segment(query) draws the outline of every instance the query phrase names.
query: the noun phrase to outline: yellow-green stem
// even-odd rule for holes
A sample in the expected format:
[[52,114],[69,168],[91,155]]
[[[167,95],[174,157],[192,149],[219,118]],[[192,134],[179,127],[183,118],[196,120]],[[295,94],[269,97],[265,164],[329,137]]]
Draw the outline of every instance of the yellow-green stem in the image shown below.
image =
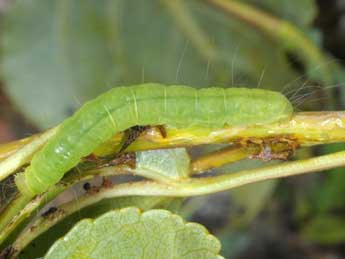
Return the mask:
[[209,4],[219,9],[233,17],[241,20],[251,26],[256,28],[267,35],[272,39],[278,42],[286,51],[297,54],[305,62],[309,75],[314,79],[319,80],[326,85],[332,83],[332,78],[329,69],[325,64],[327,59],[315,44],[305,36],[305,34],[292,24],[284,20],[282,20],[242,2],[233,0],[206,0]]
[[94,204],[104,199],[117,197],[138,195],[141,196],[160,196],[183,197],[188,196],[203,195],[222,191],[252,183],[270,179],[273,179],[302,174],[316,172],[340,166],[345,166],[345,151],[317,157],[301,161],[288,162],[257,169],[246,170],[236,173],[197,179],[193,178],[175,183],[165,184],[149,181],[145,181],[133,183],[128,183],[116,185],[111,188],[107,187],[102,189],[98,192],[89,194],[65,204],[61,206],[61,213],[57,213],[52,220],[41,220],[29,239],[23,235],[17,240],[14,246],[19,249],[23,248],[38,235],[42,233],[58,222],[75,212],[90,205]]
[[[42,134],[38,136],[36,135],[31,142],[28,143],[28,140],[21,141],[24,145],[15,152],[17,153],[12,154],[8,157],[0,162],[0,181],[7,177],[17,169],[25,164],[29,162],[33,154],[47,142],[57,131],[58,127],[51,129]],[[9,151],[9,147],[7,144],[4,149]],[[13,145],[17,148],[18,146]]]
[[200,174],[209,169],[215,168],[241,160],[247,158],[251,155],[255,154],[260,150],[259,146],[248,147],[240,146],[230,146],[217,151],[210,154],[207,154],[201,157],[196,158],[191,164],[192,174]]

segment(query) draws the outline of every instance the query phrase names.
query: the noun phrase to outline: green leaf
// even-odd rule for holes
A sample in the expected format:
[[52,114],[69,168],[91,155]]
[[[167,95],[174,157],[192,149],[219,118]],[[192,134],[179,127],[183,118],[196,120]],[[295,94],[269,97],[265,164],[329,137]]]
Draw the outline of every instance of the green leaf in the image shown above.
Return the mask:
[[[197,87],[214,85],[260,87],[279,90],[291,81],[290,87],[299,86],[301,82],[293,81],[298,76],[291,68],[282,49],[259,31],[214,9],[200,1],[169,1],[170,5],[158,0],[133,1],[51,0],[32,0],[30,1],[14,1],[5,18],[4,33],[2,39],[2,65],[5,84],[5,89],[14,102],[29,119],[41,127],[46,128],[60,122],[85,101],[116,85],[125,85],[153,81],[169,84],[185,84]],[[194,31],[200,32],[195,37]]]
[[164,210],[152,210],[142,213],[138,208],[127,208],[119,210],[111,211],[103,215],[95,220],[87,219],[80,221],[67,235],[56,242],[48,252],[45,258],[124,258],[223,258],[217,254],[220,252],[220,244],[218,240],[209,234],[205,228],[198,224],[194,223],[186,223],[178,216]]
[[316,217],[303,228],[301,234],[306,238],[311,241],[322,244],[326,244],[330,245],[335,244],[343,244],[345,240],[345,221],[344,217],[340,216],[334,216],[330,214],[323,214],[325,215],[320,215]]
[[102,5],[97,1],[85,1],[81,4],[77,1],[53,1],[38,0],[34,1],[17,1],[9,11],[5,22],[3,40],[3,71],[7,86],[6,90],[23,113],[34,122],[43,127],[49,127],[61,121],[68,116],[82,103],[109,88],[115,83],[119,72],[113,62],[114,58],[113,48],[109,40],[110,35],[109,28],[104,26],[105,0]]
[[147,151],[136,152],[136,166],[135,170],[138,174],[148,176],[148,177],[160,180],[176,180],[188,177],[190,170],[190,159],[188,154],[185,148],[178,148],[174,149],[151,150]]
[[273,193],[275,186],[276,188],[277,181],[273,180],[268,181],[260,182],[251,185],[245,186],[240,187],[230,191],[234,204],[231,205],[238,208],[237,216],[235,211],[235,215],[231,215],[232,219],[230,222],[230,226],[233,228],[237,228],[245,226],[253,220],[260,212],[263,208],[268,202],[270,198]]
[[[314,198],[314,203],[318,213],[322,213],[344,209],[345,203],[345,183],[344,185],[345,179],[344,168],[338,168],[329,171],[325,176],[325,179],[319,183],[318,189],[319,189],[315,200]],[[324,145],[323,149],[325,153],[331,153],[341,151],[345,149],[345,144],[343,143]]]
[[339,168],[333,170],[326,175],[326,179],[324,181],[320,186],[318,196],[317,194],[318,199],[314,201],[317,208],[319,212],[325,212],[335,210],[333,211],[344,209],[345,203],[345,177],[344,168]]
[[57,239],[65,234],[79,221],[84,218],[95,218],[111,210],[124,208],[127,207],[136,207],[143,211],[154,209],[162,209],[169,210],[173,212],[178,212],[183,199],[166,197],[149,197],[133,196],[131,197],[127,197],[111,198],[100,201],[74,213],[63,220],[57,223],[51,228],[36,238],[20,253],[19,258],[38,258],[43,256]]

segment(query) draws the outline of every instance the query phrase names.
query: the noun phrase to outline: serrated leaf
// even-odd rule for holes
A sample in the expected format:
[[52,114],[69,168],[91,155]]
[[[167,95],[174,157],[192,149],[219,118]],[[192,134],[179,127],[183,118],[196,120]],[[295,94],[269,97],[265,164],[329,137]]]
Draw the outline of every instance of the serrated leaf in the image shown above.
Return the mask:
[[135,171],[140,172],[140,175],[144,175],[160,180],[171,179],[176,180],[182,178],[188,177],[190,170],[190,158],[185,148],[178,148],[174,149],[151,150],[147,151],[136,152],[136,167]]
[[43,256],[57,239],[65,234],[79,221],[84,218],[95,218],[111,210],[129,207],[136,207],[143,211],[154,209],[162,209],[169,210],[173,212],[177,212],[182,201],[182,199],[165,197],[148,197],[134,196],[132,197],[121,197],[105,199],[76,212],[66,218],[39,236],[34,240],[20,253],[19,258],[25,259],[28,258],[38,258]]
[[88,219],[80,221],[67,235],[56,242],[48,252],[45,259],[58,258],[156,258],[223,258],[217,254],[220,252],[220,243],[216,238],[209,234],[203,226],[195,223],[186,223],[178,216],[164,210],[152,210],[142,213],[138,208],[126,208],[124,209],[111,211],[101,216],[95,220]]

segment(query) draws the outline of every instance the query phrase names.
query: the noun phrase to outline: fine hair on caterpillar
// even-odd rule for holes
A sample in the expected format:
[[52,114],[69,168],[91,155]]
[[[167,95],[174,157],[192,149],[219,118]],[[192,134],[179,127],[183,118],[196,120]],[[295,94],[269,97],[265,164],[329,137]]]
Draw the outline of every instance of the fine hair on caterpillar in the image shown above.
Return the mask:
[[[312,109],[316,108],[320,110],[325,110],[329,109],[333,102],[331,102],[332,98],[341,98],[339,93],[345,83],[340,82],[335,79],[328,78],[328,80],[319,78],[314,74],[321,73],[320,69],[325,69],[325,66],[329,66],[333,63],[337,61],[336,59],[330,59],[315,67],[308,70],[299,76],[283,85],[281,88],[280,92],[288,98],[292,105],[295,111],[299,111],[301,106],[303,106],[303,110],[312,108]],[[258,79],[258,85],[260,85],[263,79],[263,75],[265,72],[266,66]],[[337,103],[341,103],[339,99]],[[312,73],[315,76],[311,76]],[[279,91],[278,89],[275,90]]]
[[[275,87],[274,90],[279,91],[288,98],[292,105],[295,111],[299,111],[302,105],[304,110],[316,105],[317,109],[323,110],[324,109],[328,110],[327,104],[331,103],[330,102],[330,97],[335,95],[335,91],[329,92],[334,88],[339,88],[345,84],[339,83],[331,85],[329,81],[327,85],[323,80],[313,78],[315,79],[310,79],[311,74],[315,74],[326,67],[337,61],[336,59],[331,59],[326,61],[321,64],[309,69],[304,71],[298,76],[288,82],[283,84],[281,88]],[[266,74],[267,68],[266,64],[262,69],[260,74],[256,80],[256,88],[262,87],[262,82]],[[253,82],[250,79],[249,82]],[[250,85],[253,83],[249,83]]]
[[[314,104],[318,105],[318,109],[327,109],[326,105],[330,100],[330,95],[326,93],[332,90],[341,89],[345,85],[344,83],[340,83],[328,85],[323,85],[317,82],[314,82],[307,80],[297,88],[290,89],[290,90],[285,89],[283,93],[289,100],[293,106],[295,111],[298,111],[300,106],[304,106]],[[331,91],[333,96],[335,91]]]
[[152,83],[127,87],[116,87],[82,106],[76,113],[61,124],[58,131],[38,153],[34,155],[30,165],[15,180],[20,191],[32,195],[40,194],[59,181],[67,171],[76,166],[82,158],[90,154],[94,149],[117,133],[136,125],[166,125],[177,128],[199,127],[210,128],[219,128],[225,125],[243,126],[270,123],[289,119],[293,111],[292,105],[285,96],[278,92],[259,89],[239,88],[219,88],[215,87],[199,89],[180,85],[168,86]]

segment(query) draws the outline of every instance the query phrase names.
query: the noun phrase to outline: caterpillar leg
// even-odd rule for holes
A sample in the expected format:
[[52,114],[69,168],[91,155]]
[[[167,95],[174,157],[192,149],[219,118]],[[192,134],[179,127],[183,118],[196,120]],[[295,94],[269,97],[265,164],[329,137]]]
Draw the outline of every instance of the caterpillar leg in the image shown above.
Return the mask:
[[94,167],[98,169],[111,166],[122,164],[126,164],[134,168],[135,166],[135,152],[124,152],[128,147],[132,143],[145,131],[151,127],[149,126],[138,126],[140,125],[129,128],[125,131],[122,139],[120,145],[119,151],[112,155],[105,157],[101,158],[97,157],[93,154],[90,155],[82,159],[85,162],[90,162],[95,164]]
[[162,138],[166,138],[167,134],[165,127],[162,125],[157,125],[159,126],[154,126],[157,128],[160,133],[162,137]]
[[163,138],[165,138],[167,134],[165,129],[164,126],[160,125],[156,126],[141,126],[137,125],[128,129],[124,132],[124,135],[120,145],[121,145],[121,149],[120,147],[118,154],[120,154],[124,152],[128,147],[132,143],[144,132],[152,128],[156,128]]
[[120,145],[122,145],[121,146],[118,153],[119,154],[123,153],[128,147],[128,146],[136,140],[140,135],[140,134],[144,132],[150,128],[150,126],[141,126],[137,125],[128,129],[124,132],[124,135]]

